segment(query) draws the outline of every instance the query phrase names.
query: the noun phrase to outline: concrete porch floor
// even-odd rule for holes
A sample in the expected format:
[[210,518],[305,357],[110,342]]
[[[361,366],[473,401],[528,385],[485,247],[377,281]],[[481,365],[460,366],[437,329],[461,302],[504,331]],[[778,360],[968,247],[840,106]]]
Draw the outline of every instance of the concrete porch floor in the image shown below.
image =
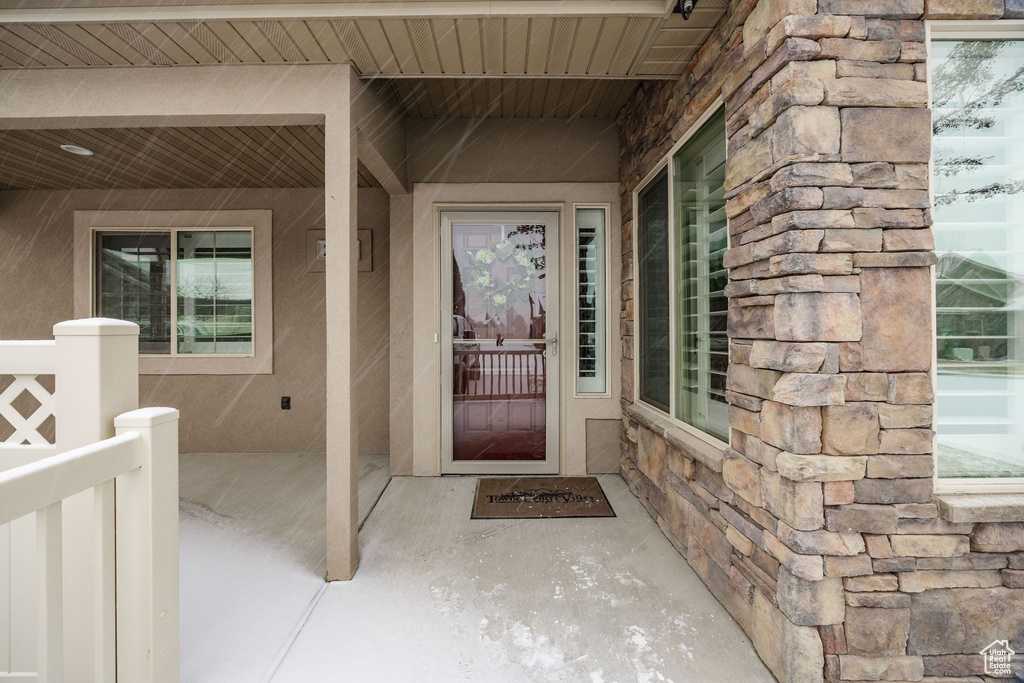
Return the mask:
[[353,582],[323,583],[324,461],[321,455],[198,455],[181,457],[182,682],[272,681],[276,683],[330,681],[581,681],[594,683],[638,681],[769,682],[774,680],[741,630],[670,544],[617,475],[598,477],[618,516],[604,519],[470,520],[475,478],[387,478],[386,456],[363,456],[360,471],[361,552],[361,566]]

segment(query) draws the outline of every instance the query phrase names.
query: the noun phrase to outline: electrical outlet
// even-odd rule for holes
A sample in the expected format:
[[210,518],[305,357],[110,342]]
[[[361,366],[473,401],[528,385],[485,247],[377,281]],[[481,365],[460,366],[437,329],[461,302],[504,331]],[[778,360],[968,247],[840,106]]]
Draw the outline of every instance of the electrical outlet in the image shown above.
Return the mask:
[[291,410],[291,400],[290,396],[283,396],[281,399],[281,406],[282,410]]

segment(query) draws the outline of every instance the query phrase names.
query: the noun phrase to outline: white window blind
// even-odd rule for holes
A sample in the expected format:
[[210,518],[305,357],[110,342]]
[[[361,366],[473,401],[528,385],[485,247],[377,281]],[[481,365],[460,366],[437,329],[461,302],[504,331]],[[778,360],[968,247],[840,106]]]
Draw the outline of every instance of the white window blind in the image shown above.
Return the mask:
[[606,210],[602,208],[576,208],[577,300],[577,393],[604,393],[606,389],[606,326],[606,260],[605,256]]

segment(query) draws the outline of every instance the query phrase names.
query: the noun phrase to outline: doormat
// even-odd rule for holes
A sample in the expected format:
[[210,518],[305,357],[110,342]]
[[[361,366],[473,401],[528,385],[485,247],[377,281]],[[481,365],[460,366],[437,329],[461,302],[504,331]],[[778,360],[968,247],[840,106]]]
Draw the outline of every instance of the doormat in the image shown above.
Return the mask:
[[551,477],[535,478],[509,477],[505,478],[479,478],[472,516],[475,519],[575,518],[602,517],[616,517],[597,479],[593,477]]

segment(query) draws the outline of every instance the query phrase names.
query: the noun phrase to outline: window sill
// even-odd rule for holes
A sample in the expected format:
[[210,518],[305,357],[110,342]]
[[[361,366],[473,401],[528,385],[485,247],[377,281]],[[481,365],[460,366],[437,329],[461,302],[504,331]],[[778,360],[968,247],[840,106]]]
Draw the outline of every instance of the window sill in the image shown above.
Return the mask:
[[192,357],[185,355],[174,356],[164,355],[139,355],[139,375],[228,375],[237,374],[246,375],[273,374],[273,358],[271,353],[266,353],[259,356],[226,356],[220,357],[212,356]]
[[671,444],[681,450],[689,457],[700,462],[714,471],[721,473],[724,459],[724,449],[711,444],[673,423],[666,417],[640,404],[630,404],[625,406],[623,410],[626,416],[662,437]]
[[935,497],[940,517],[954,523],[1001,522],[1024,522],[1024,493],[1001,494],[971,493],[957,493],[955,494],[936,494]]

